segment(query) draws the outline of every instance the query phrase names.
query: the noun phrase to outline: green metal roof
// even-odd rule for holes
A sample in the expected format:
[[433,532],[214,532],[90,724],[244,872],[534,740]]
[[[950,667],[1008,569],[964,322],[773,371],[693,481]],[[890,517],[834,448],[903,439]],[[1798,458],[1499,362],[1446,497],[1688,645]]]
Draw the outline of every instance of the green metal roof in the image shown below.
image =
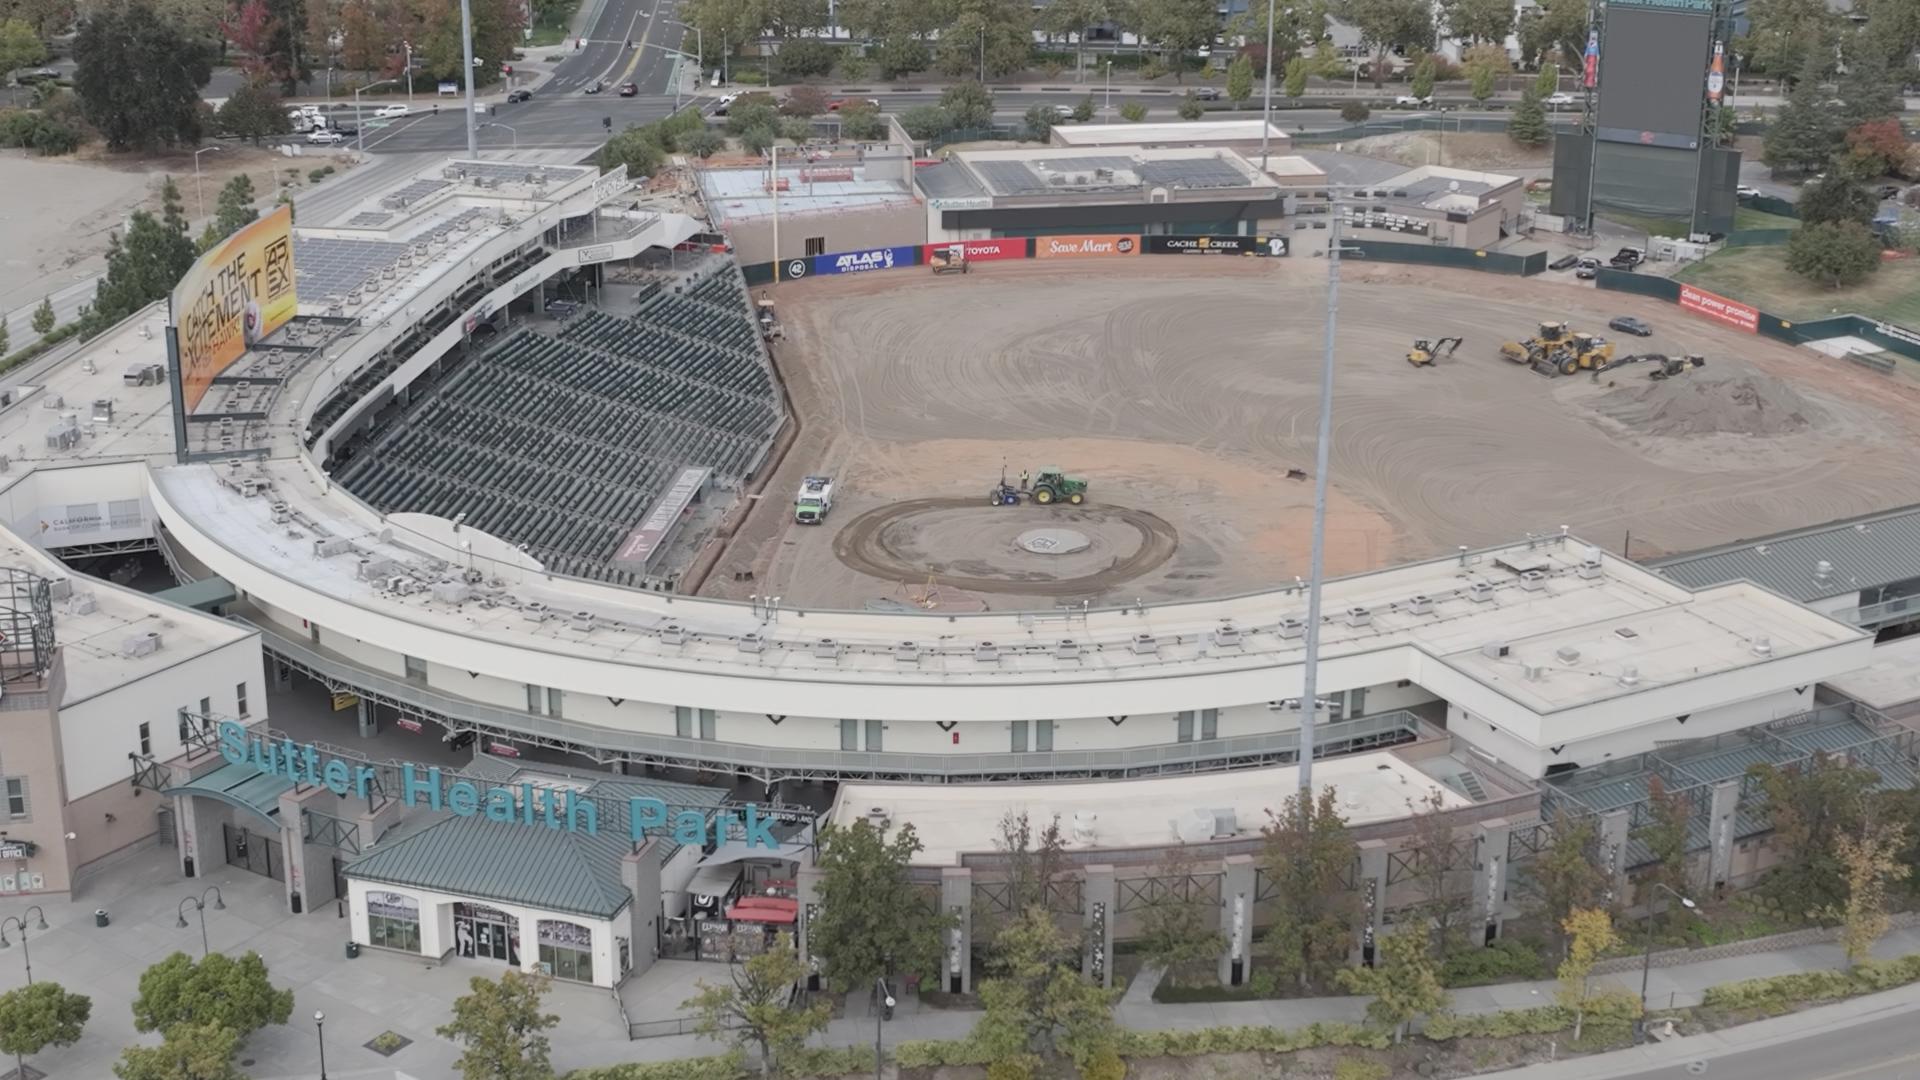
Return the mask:
[[215,576],[181,585],[156,593],[159,598],[181,606],[213,613],[219,606],[237,600],[237,592],[233,585],[223,578]]
[[278,802],[280,795],[296,786],[292,781],[281,776],[264,773],[252,765],[229,763],[183,785],[165,790],[162,794],[170,796],[183,794],[213,798],[257,815],[272,826],[278,828]]
[[[585,792],[598,806],[598,830],[596,835],[490,821],[483,816],[450,817],[406,837],[380,846],[342,869],[346,877],[602,918],[613,918],[631,899],[621,880],[621,861],[630,851],[629,798],[659,798],[675,808],[718,808],[729,795],[725,789],[661,782],[620,780],[598,782]],[[661,857],[667,858],[678,848],[669,841]]]

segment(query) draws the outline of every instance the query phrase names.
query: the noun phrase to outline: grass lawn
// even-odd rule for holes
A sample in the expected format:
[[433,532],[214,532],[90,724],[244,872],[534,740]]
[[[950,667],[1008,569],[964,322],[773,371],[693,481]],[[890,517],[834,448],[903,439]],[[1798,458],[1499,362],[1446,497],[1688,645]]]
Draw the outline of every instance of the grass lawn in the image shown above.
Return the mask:
[[1736,231],[1785,229],[1797,229],[1800,223],[1798,219],[1781,215],[1772,214],[1742,206],[1736,209],[1734,227]]
[[1807,281],[1786,269],[1786,246],[1776,246],[1728,248],[1675,274],[1676,279],[1756,306],[1769,313],[1794,321],[1828,317],[1834,314],[1857,313],[1912,327],[1920,327],[1920,259],[1887,260],[1868,280],[1855,288],[1835,291]]
[[531,35],[525,42],[525,48],[550,47],[558,45],[566,40],[568,25],[578,6],[580,0],[553,0],[539,11]]
[[1599,215],[1607,220],[1645,233],[1652,237],[1662,237],[1674,239],[1685,239],[1688,234],[1688,221],[1640,215],[1609,209]]

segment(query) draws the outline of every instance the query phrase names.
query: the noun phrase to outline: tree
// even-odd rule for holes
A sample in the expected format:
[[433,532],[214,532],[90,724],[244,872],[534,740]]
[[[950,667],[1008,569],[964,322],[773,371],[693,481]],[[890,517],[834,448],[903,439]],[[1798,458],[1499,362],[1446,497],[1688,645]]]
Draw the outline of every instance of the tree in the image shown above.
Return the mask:
[[1234,57],[1227,66],[1226,77],[1225,96],[1238,107],[1242,107],[1254,95],[1255,81],[1252,59],[1249,54],[1242,52]]
[[5,83],[14,71],[44,62],[47,56],[45,47],[39,36],[28,22],[19,18],[9,18],[0,23],[0,83]]
[[793,79],[811,76],[822,77],[829,75],[840,55],[839,47],[812,38],[782,42],[776,57],[776,67],[784,78]]
[[217,198],[215,224],[222,237],[229,236],[243,228],[258,217],[253,205],[256,197],[250,177],[242,173],[234,176],[222,187]]
[[1372,51],[1370,74],[1376,90],[1384,85],[1388,55],[1396,50],[1408,52],[1431,49],[1434,36],[1432,10],[1426,0],[1343,0],[1343,20],[1359,32],[1362,44]]
[[730,966],[731,985],[720,986],[699,982],[699,993],[681,1005],[697,1013],[699,1034],[718,1040],[731,1040],[741,1047],[752,1046],[758,1049],[762,1076],[780,1075],[786,1059],[805,1045],[810,1036],[826,1028],[832,1007],[823,1000],[800,1008],[791,1004],[792,989],[804,975],[791,935],[782,933],[766,952]]
[[[1831,222],[1803,226],[1793,232],[1788,242],[1787,265],[1789,269],[1813,281],[1825,283],[1835,290],[1859,284],[1878,269],[1881,258],[1881,243],[1864,226],[1853,222]],[[1773,891],[1778,895],[1819,901],[1831,908],[1833,888],[1822,884],[1822,878],[1796,873],[1783,874],[1777,866],[1767,880],[1779,880]],[[1827,871],[1836,855],[1830,853],[1809,859],[1809,863],[1826,864]],[[1811,912],[1826,908],[1804,908],[1796,904],[1792,909],[1810,917]]]
[[43,297],[42,303],[34,310],[30,324],[35,333],[44,335],[50,332],[55,326],[56,316],[49,297]]
[[784,116],[807,118],[822,114],[828,111],[828,101],[825,92],[819,87],[811,85],[799,85],[789,91],[786,99],[780,104],[778,111]]
[[1589,997],[1589,986],[1592,969],[1599,956],[1619,945],[1619,939],[1609,912],[1596,908],[1575,908],[1560,925],[1570,942],[1566,957],[1557,969],[1560,1005],[1574,1014],[1574,1041],[1580,1039]]
[[911,824],[899,826],[890,839],[862,820],[849,827],[828,827],[822,830],[817,858],[819,911],[810,925],[809,949],[822,965],[827,982],[838,993],[873,985],[875,978],[901,973],[937,976],[944,953],[943,935],[951,920],[930,911],[908,879],[908,868],[922,847]]
[[900,35],[892,35],[883,39],[873,53],[882,77],[892,79],[927,69],[931,62],[931,53],[922,39]]
[[1550,843],[1535,861],[1532,877],[1537,896],[1537,912],[1545,923],[1559,932],[1575,910],[1597,908],[1602,905],[1608,883],[1598,855],[1600,846],[1597,824],[1591,817],[1574,818],[1561,814],[1548,823],[1551,833]]
[[1706,134],[1712,145],[1721,146],[1731,145],[1737,137],[1738,116],[1734,107],[1727,105],[1711,108],[1707,120]]
[[1287,62],[1284,74],[1283,94],[1289,99],[1296,100],[1304,96],[1311,63],[1306,57],[1294,57]]
[[[1750,67],[1770,74],[1817,82],[1831,61],[1839,20],[1825,0],[1752,0],[1748,7],[1749,28],[1743,51]],[[1811,61],[1813,73],[1807,71]]]
[[751,153],[765,155],[781,136],[776,123],[763,126],[757,126],[749,129],[740,136],[741,145]]
[[747,131],[756,128],[768,128],[777,127],[779,116],[778,109],[762,95],[756,95],[752,99],[736,102],[729,108],[726,123],[727,132],[736,136],[744,135]]
[[1141,38],[1156,45],[1163,55],[1169,55],[1177,80],[1184,80],[1184,58],[1199,48],[1210,44],[1219,32],[1218,10],[1214,0],[1135,0],[1131,22]]
[[942,93],[940,107],[948,117],[952,126],[956,128],[986,128],[992,126],[994,109],[993,94],[982,83],[967,81],[950,85]]
[[[1816,171],[1826,165],[1840,142],[1840,129],[1831,115],[1816,75],[1803,78],[1790,92],[1768,128],[1764,137],[1762,160],[1776,170]],[[1809,71],[1818,67],[1819,58],[1809,57]]]
[[162,1044],[156,1047],[129,1046],[114,1066],[114,1075],[122,1080],[247,1080],[246,1076],[232,1061],[242,1037],[232,1029],[216,1022],[175,1025],[165,1032]]
[[1374,967],[1350,968],[1337,971],[1337,982],[1350,993],[1373,996],[1366,1009],[1368,1020],[1392,1028],[1395,1042],[1400,1042],[1408,1026],[1417,1017],[1444,1010],[1448,999],[1424,933],[1416,928],[1406,928],[1378,938],[1380,958]]
[[1482,105],[1494,95],[1496,83],[1497,73],[1491,66],[1484,63],[1473,63],[1466,68],[1469,78],[1471,94],[1476,102]]
[[1535,94],[1544,99],[1558,92],[1559,86],[1559,68],[1557,64],[1550,61],[1542,64],[1535,78],[1534,86]]
[[1521,16],[1516,26],[1516,35],[1520,44],[1522,61],[1531,64],[1542,64],[1558,60],[1579,71],[1589,28],[1589,6],[1586,0],[1546,0],[1540,4],[1528,7]]
[[1092,95],[1089,93],[1076,103],[1071,111],[1072,118],[1077,122],[1083,123],[1091,120],[1095,114],[1096,109]]
[[1340,111],[1341,118],[1349,123],[1364,123],[1370,116],[1371,111],[1369,106],[1362,102],[1353,101],[1343,104]]
[[1190,92],[1182,98],[1177,110],[1179,116],[1187,120],[1198,120],[1204,115],[1205,109],[1197,96]]
[[466,1046],[457,1063],[463,1080],[549,1080],[554,1075],[549,1063],[550,1043],[546,1031],[559,1023],[559,1015],[540,1012],[543,998],[550,985],[548,978],[508,969],[497,981],[475,976],[469,980],[470,993],[454,1000],[452,1021],[437,1028],[435,1034]]
[[1055,0],[1043,9],[1040,15],[1041,28],[1055,34],[1070,35],[1074,38],[1076,71],[1085,69],[1084,48],[1087,28],[1108,22],[1114,14],[1114,0]]
[[9,336],[10,332],[6,326],[4,320],[0,320],[0,358],[4,358],[8,353],[10,347]]
[[1853,172],[1868,177],[1901,173],[1907,168],[1914,151],[1907,139],[1898,119],[1886,118],[1861,124],[1846,133],[1845,137]]
[[[1764,794],[1774,828],[1773,845],[1778,861],[1762,879],[1758,888],[1795,917],[1813,919],[1819,913],[1845,904],[1845,868],[1837,858],[1839,838],[1863,832],[1870,797],[1879,780],[1876,772],[1818,752],[1807,761],[1786,766],[1757,765],[1748,770]],[[1878,264],[1878,246],[1863,227],[1854,222],[1828,222],[1797,229],[1789,245],[1788,265],[1794,272],[1838,286],[1862,280]]]
[[800,117],[788,117],[782,119],[777,128],[779,135],[796,145],[802,145],[813,137],[813,127],[810,120]]
[[18,19],[26,23],[35,35],[44,41],[65,30],[72,24],[75,6],[67,0],[0,0],[0,19]]
[[[1316,45],[1324,45],[1332,6],[1329,0],[1297,0],[1291,3],[1273,5],[1273,42],[1275,70],[1284,70],[1285,63]],[[1246,4],[1246,10],[1230,29],[1244,37],[1250,47],[1244,54],[1264,66],[1268,4],[1254,2]]]
[[1457,839],[1442,792],[1435,787],[1418,801],[1409,801],[1409,833],[1399,855],[1412,891],[1418,896],[1411,916],[1433,929],[1432,948],[1438,960],[1443,961],[1459,942],[1469,908],[1472,877],[1472,842]]
[[875,141],[885,138],[887,133],[887,125],[876,109],[862,106],[845,108],[841,111],[841,129],[843,137],[857,141]]
[[985,1011],[972,1035],[995,1061],[1034,1062],[1064,1053],[1082,1068],[1115,1049],[1117,1029],[1110,1011],[1119,995],[1081,977],[1075,938],[1063,931],[1045,906],[1034,902],[1018,909],[995,937],[989,964],[993,974],[981,984],[980,995]]
[[[1886,931],[1890,923],[1887,907],[1887,892],[1891,883],[1906,880],[1911,874],[1911,868],[1900,861],[1899,854],[1905,843],[1905,829],[1901,824],[1869,822],[1860,835],[1844,835],[1838,838],[1835,853],[1844,870],[1848,898],[1843,906],[1828,913],[1828,917],[1842,924],[1841,939],[1849,965],[1856,967],[1870,959],[1872,946]],[[0,1030],[4,1029],[4,1017],[0,1015]]]
[[165,1031],[176,1026],[213,1023],[231,1029],[242,1039],[266,1025],[286,1023],[292,1009],[293,991],[276,989],[270,982],[266,965],[257,953],[250,951],[238,960],[223,954],[210,954],[197,963],[184,952],[176,952],[148,969],[139,977],[139,993],[132,1007],[137,1031]]
[[1414,67],[1410,84],[1410,89],[1413,96],[1425,100],[1431,97],[1435,82],[1435,64],[1432,54],[1423,54]]
[[683,144],[685,151],[698,159],[707,160],[724,148],[725,140],[719,133],[706,128],[688,135]]
[[932,138],[956,127],[946,110],[936,105],[921,105],[903,110],[898,116],[901,126],[911,138],[923,140]]
[[1908,0],[1861,0],[1853,6],[1853,16],[1864,20],[1866,38],[1895,66],[1904,69],[1910,66],[1910,58],[1920,51],[1920,9]]
[[103,6],[86,20],[74,42],[73,54],[78,66],[74,86],[87,122],[100,131],[110,149],[147,148],[197,140],[200,134],[200,90],[211,77],[208,49],[161,20],[149,5],[137,0],[127,5]]
[[1266,943],[1283,977],[1292,978],[1302,989],[1325,983],[1334,970],[1344,965],[1353,934],[1352,927],[1356,904],[1345,882],[1358,852],[1340,812],[1334,788],[1326,787],[1316,799],[1290,793],[1278,814],[1271,812],[1263,833],[1262,867],[1277,891]]
[[[1668,791],[1662,778],[1656,774],[1650,779],[1646,820],[1632,835],[1646,849],[1653,859],[1651,865],[1642,871],[1636,881],[1636,897],[1650,908],[1660,885],[1682,896],[1687,895],[1690,889],[1687,861],[1688,832],[1690,806],[1686,799]],[[1668,909],[1668,917],[1676,917],[1686,909]]]
[[282,98],[268,85],[259,80],[250,80],[233,91],[216,115],[220,129],[229,135],[247,139],[258,145],[264,136],[286,134],[292,129]]
[[1227,946],[1220,928],[1219,905],[1201,891],[1196,873],[1198,865],[1193,854],[1185,845],[1171,848],[1143,885],[1147,895],[1139,914],[1136,946],[1146,960],[1164,970],[1169,985],[1177,985],[1189,966],[1216,960]]
[[87,996],[68,992],[57,983],[41,982],[0,994],[0,1052],[16,1056],[16,1076],[23,1078],[27,1075],[24,1057],[39,1052],[47,1046],[68,1046],[78,1041],[91,1012],[91,1001]]
[[648,177],[656,174],[665,163],[667,154],[656,134],[640,127],[629,127],[609,140],[600,152],[599,161],[602,169],[610,169],[623,164],[627,167],[627,175],[635,178]]
[[1033,8],[1021,0],[942,0],[930,6],[937,8],[940,28],[936,58],[937,66],[946,74],[999,77],[1024,69],[1031,57],[1034,22]]
[[1541,100],[1533,87],[1529,86],[1522,90],[1520,101],[1509,119],[1508,134],[1511,140],[1523,146],[1534,147],[1542,145],[1549,141],[1552,135]]
[[1450,36],[1473,44],[1484,43],[1501,44],[1513,28],[1514,6],[1504,0],[1442,0],[1441,8],[1442,16]]
[[1023,120],[1029,134],[1034,140],[1044,142],[1048,139],[1057,117],[1056,107],[1043,103],[1038,103],[1029,107],[1024,114]]
[[1845,49],[1846,65],[1838,80],[1836,95],[1840,102],[1836,118],[1841,127],[1851,128],[1874,121],[1898,119],[1904,107],[1899,79],[1890,68],[1887,55],[1863,28],[1849,38]]

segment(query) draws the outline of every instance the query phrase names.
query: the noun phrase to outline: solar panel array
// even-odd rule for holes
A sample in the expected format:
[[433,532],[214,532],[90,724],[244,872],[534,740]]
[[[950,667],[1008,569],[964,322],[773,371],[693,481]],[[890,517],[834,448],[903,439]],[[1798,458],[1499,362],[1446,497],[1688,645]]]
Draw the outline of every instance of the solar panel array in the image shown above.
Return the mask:
[[1048,191],[1048,185],[1026,163],[1001,161],[983,161],[968,163],[998,193],[1007,195],[1030,194]]
[[423,179],[413,181],[383,197],[382,204],[392,207],[408,205],[450,186],[450,180]]
[[567,182],[586,170],[582,167],[484,162],[463,162],[457,167],[465,172],[468,178],[484,178],[511,183],[523,182],[530,176],[537,173],[545,176],[548,182]]
[[365,211],[357,214],[346,222],[346,227],[357,228],[373,228],[384,224],[393,216],[389,213],[377,211]]
[[1138,164],[1137,169],[1143,181],[1151,185],[1190,188],[1218,188],[1247,186],[1250,182],[1248,177],[1226,161],[1216,158],[1189,158],[1146,161]]
[[315,299],[325,295],[345,294],[374,278],[409,248],[407,244],[395,242],[325,238],[304,238],[296,233],[293,241],[298,290],[301,295]]
[[1112,155],[1088,155],[1064,158],[1057,161],[1041,160],[1035,163],[1041,168],[1055,172],[1073,174],[1091,174],[1094,170],[1103,168],[1118,172],[1135,170],[1137,163],[1132,157]]

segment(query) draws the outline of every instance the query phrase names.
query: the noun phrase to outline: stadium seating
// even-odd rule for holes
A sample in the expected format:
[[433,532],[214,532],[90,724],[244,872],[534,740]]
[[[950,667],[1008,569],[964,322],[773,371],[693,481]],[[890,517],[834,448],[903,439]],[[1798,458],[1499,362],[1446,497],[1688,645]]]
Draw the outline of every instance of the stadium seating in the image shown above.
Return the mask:
[[642,294],[637,315],[622,319],[594,310],[579,311],[554,334],[518,327],[461,368],[349,463],[340,482],[382,511],[415,511],[449,517],[464,512],[470,525],[521,545],[555,572],[634,584],[633,575],[607,562],[682,466],[705,466],[723,481],[736,481],[755,469],[783,418],[782,401],[760,348],[757,329],[738,275],[729,268],[687,289],[651,288]]

